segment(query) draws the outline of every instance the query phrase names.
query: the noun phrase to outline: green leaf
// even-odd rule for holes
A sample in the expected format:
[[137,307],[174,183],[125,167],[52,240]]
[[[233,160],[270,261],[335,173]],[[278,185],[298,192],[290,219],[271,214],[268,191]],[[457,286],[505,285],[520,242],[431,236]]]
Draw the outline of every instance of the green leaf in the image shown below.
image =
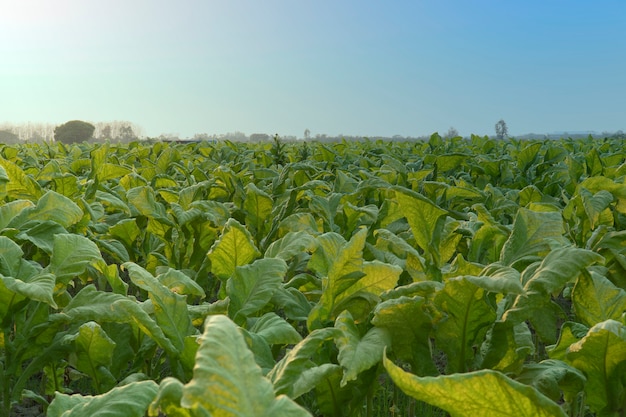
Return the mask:
[[546,351],[551,359],[565,360],[571,345],[577,342],[585,336],[590,328],[582,324],[574,322],[565,322],[561,327],[557,344],[546,347]]
[[551,300],[551,295],[561,293],[566,283],[574,281],[587,267],[597,262],[601,262],[603,258],[595,252],[574,247],[563,247],[550,252],[539,265],[531,266],[526,269],[522,275],[522,279],[524,283],[524,294],[517,296],[512,306],[503,314],[502,319],[516,324],[529,319],[541,338],[548,343],[554,343],[556,339],[557,315],[560,310]]
[[137,240],[141,234],[140,228],[138,227],[134,218],[128,219],[123,219],[118,222],[110,227],[108,232],[112,236],[124,243],[127,248],[133,248]]
[[579,276],[572,292],[573,309],[579,319],[589,327],[609,319],[620,320],[626,309],[626,291],[617,287],[605,277],[594,273],[584,273]]
[[[354,235],[350,241],[337,250],[337,254],[329,266],[328,275],[322,279],[322,296],[309,315],[307,322],[309,329],[322,327],[328,322],[334,320],[339,313],[345,309],[349,310],[357,320],[362,320],[371,310],[382,293],[395,287],[402,270],[398,267],[376,261],[367,263],[363,261],[363,250],[368,229],[362,229]],[[323,248],[325,244],[321,244],[319,248]]]
[[362,337],[351,315],[347,310],[340,314],[335,323],[335,327],[341,331],[341,335],[334,340],[339,351],[337,359],[339,363],[344,369],[344,374],[340,385],[343,387],[350,381],[356,380],[360,373],[374,366],[380,362],[385,348],[391,345],[391,338],[386,329],[376,327],[372,328]]
[[54,236],[60,234],[67,234],[67,230],[57,223],[53,221],[29,221],[21,226],[21,231],[15,236],[17,239],[29,241],[46,253],[51,254],[53,250],[53,246]]
[[608,320],[597,324],[590,329],[585,337],[569,346],[566,361],[576,368],[584,372],[587,378],[587,384],[585,385],[586,401],[594,412],[606,415],[619,412],[622,408],[626,397],[625,382],[623,375],[626,371],[626,325],[614,320]]
[[444,224],[440,219],[444,218],[447,212],[422,195],[407,189],[399,188],[393,188],[396,192],[396,198],[409,224],[414,237],[419,247],[427,253],[430,253],[437,265],[439,261],[438,244],[441,239],[441,235]]
[[502,294],[523,294],[524,291],[521,280],[521,274],[516,269],[498,264],[497,262],[489,265],[481,271],[480,276],[464,276],[467,280],[484,289],[487,291]]
[[476,349],[481,344],[487,329],[496,319],[496,313],[491,305],[487,302],[484,290],[464,277],[445,280],[444,289],[439,291],[435,297],[435,305],[446,316],[438,325],[435,334],[437,345],[448,355],[447,368],[450,373],[465,372],[471,367]]
[[496,321],[488,331],[481,349],[482,362],[481,367],[500,371],[504,373],[519,373],[527,358],[535,352],[535,346],[532,333],[525,322],[514,325],[508,322]]
[[75,277],[84,273],[88,266],[100,262],[104,262],[99,249],[94,242],[80,235],[74,234],[60,234],[54,236],[53,245],[53,250],[50,259],[49,271],[57,277],[57,281],[66,284]]
[[409,298],[403,296],[379,303],[376,307],[372,321],[375,326],[387,330],[391,336],[391,344],[394,355],[399,359],[407,361],[411,364],[413,372],[422,375],[437,375],[438,371],[432,359],[430,344],[430,336],[433,326],[433,321],[424,298],[419,296]]
[[327,232],[317,238],[318,244],[308,264],[308,267],[319,274],[319,276],[328,276],[333,265],[336,259],[340,254],[346,245],[346,240],[339,234],[332,232]]
[[156,277],[159,281],[162,284],[177,294],[186,294],[200,297],[201,298],[205,298],[206,294],[203,288],[191,278],[183,272],[172,268],[167,268],[166,272],[160,274]]
[[27,209],[36,206],[31,201],[27,200],[15,200],[7,203],[3,203],[0,207],[0,229],[6,228],[13,218],[17,216],[22,212]]
[[256,247],[248,230],[236,220],[232,218],[226,222],[221,236],[212,246],[207,255],[211,263],[211,272],[224,281],[234,275],[236,267],[248,264],[261,255]]
[[585,211],[590,223],[590,227],[593,231],[600,221],[602,213],[608,208],[613,201],[613,196],[609,191],[603,190],[598,191],[597,193],[592,195],[592,193],[580,186],[579,191]]
[[34,207],[27,207],[18,215],[9,222],[8,227],[20,228],[25,223],[33,220],[46,221],[51,221],[57,223],[66,229],[79,222],[83,216],[83,212],[79,206],[67,197],[53,191],[49,191],[39,199]]
[[254,323],[250,329],[250,332],[254,333],[264,338],[269,345],[297,344],[302,340],[302,336],[298,333],[296,329],[285,320],[273,312],[269,312],[255,320]]
[[78,335],[74,341],[77,350],[76,357],[76,361],[73,365],[79,370],[89,375],[95,379],[101,379],[103,376],[102,367],[106,370],[105,375],[111,379],[110,383],[116,382],[106,368],[110,367],[113,359],[113,355],[116,344],[97,323],[91,321],[79,326]]
[[228,279],[226,286],[226,291],[230,299],[228,309],[230,317],[237,323],[243,324],[244,319],[255,313],[265,306],[271,299],[273,294],[282,283],[284,277],[287,271],[287,264],[282,259],[274,258],[260,259],[249,265],[241,266],[236,268],[234,276]]
[[533,386],[539,391],[555,402],[561,401],[562,394],[567,403],[571,403],[579,393],[583,391],[586,382],[586,378],[582,372],[568,365],[564,362],[550,359],[542,361],[539,363],[532,363],[525,365],[521,373],[517,376],[516,380],[527,385]]
[[154,381],[142,381],[115,388],[104,394],[96,396],[68,395],[57,392],[47,411],[47,417],[143,417],[151,403],[157,394],[158,386]]
[[225,316],[217,315],[207,317],[203,334],[200,339],[201,344],[196,357],[196,364],[192,379],[184,388],[181,405],[193,409],[204,409],[213,416],[245,416],[256,417],[281,415],[288,416],[311,416],[308,412],[284,395],[275,396],[273,386],[262,374],[236,325]]
[[505,266],[512,266],[517,262],[522,261],[529,257],[533,260],[539,256],[543,256],[551,249],[550,244],[554,242],[565,244],[567,240],[563,239],[564,229],[562,216],[560,212],[538,212],[529,210],[524,208],[520,208],[515,218],[512,232],[502,249],[500,260]]
[[565,412],[555,403],[534,388],[512,380],[500,372],[489,370],[434,377],[419,377],[406,372],[384,356],[383,362],[387,371],[396,385],[408,395],[416,399],[436,406],[450,413],[451,417],[477,416],[504,417],[566,417]]
[[271,217],[273,206],[273,200],[267,193],[261,190],[253,183],[248,183],[246,186],[246,196],[243,205],[243,207],[246,213],[246,225],[248,225],[258,238],[261,237],[262,233],[269,228],[270,222],[268,221]]
[[6,194],[12,199],[24,199],[34,201],[38,200],[44,193],[41,187],[33,177],[25,173],[19,166],[12,162],[1,157],[0,158],[0,167],[4,168],[4,173],[9,180],[6,184]]
[[134,206],[140,214],[150,218],[156,219],[172,225],[170,221],[167,219],[164,206],[160,203],[156,201],[156,196],[153,189],[148,186],[139,186],[131,189],[127,191],[126,195],[128,202]]
[[157,395],[153,402],[149,405],[148,414],[150,416],[157,416],[161,415],[160,412],[165,415],[171,417],[192,417],[196,415],[193,411],[182,407],[181,404],[184,388],[184,384],[177,379],[172,377],[166,377],[161,381]]
[[267,376],[274,385],[274,389],[277,394],[286,394],[291,398],[295,399],[313,389],[328,372],[332,372],[332,368],[337,367],[327,363],[318,364],[312,358],[317,355],[325,343],[340,335],[339,330],[334,328],[324,328],[312,331],[280,360],[268,374]]
[[281,238],[271,243],[265,252],[264,258],[279,258],[287,261],[304,252],[313,252],[317,246],[317,242],[315,238],[307,232],[301,231],[297,232],[289,232]]
[[70,302],[65,308],[61,317],[73,322],[83,322],[94,321],[100,323],[110,322],[119,323],[129,323],[138,328],[153,339],[160,347],[164,348],[167,352],[176,356],[177,350],[158,325],[144,310],[136,301],[119,294],[98,291],[94,286],[90,285],[82,289]]
[[187,310],[186,296],[180,295],[175,293],[161,283],[147,271],[141,267],[131,262],[127,262],[121,266],[128,271],[131,281],[140,288],[148,291],[148,295],[154,306],[154,316],[157,323],[176,348],[178,352],[182,351],[184,346],[184,339],[195,332]]
[[16,294],[19,294],[32,300],[43,302],[56,309],[58,304],[54,301],[55,275],[44,273],[40,273],[23,279],[24,280],[11,277],[7,277],[0,275],[0,278],[6,288]]

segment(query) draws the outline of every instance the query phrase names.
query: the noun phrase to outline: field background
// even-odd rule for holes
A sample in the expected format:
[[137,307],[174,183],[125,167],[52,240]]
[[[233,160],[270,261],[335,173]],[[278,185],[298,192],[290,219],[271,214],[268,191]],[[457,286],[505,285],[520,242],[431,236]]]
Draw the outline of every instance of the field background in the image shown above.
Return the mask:
[[83,415],[140,416],[271,415],[378,416],[388,415],[615,416],[625,414],[626,336],[626,156],[623,139],[495,140],[487,137],[443,138],[436,134],[424,141],[299,142],[235,143],[230,142],[94,144],[47,143],[0,146],[0,359],[1,415]]

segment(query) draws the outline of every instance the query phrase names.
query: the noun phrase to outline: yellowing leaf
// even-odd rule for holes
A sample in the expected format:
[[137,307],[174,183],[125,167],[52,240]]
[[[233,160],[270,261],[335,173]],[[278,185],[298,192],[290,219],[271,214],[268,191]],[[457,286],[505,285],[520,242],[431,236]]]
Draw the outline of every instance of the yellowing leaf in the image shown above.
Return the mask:
[[226,222],[220,239],[216,241],[209,251],[207,255],[211,263],[211,272],[217,276],[220,280],[226,280],[233,275],[237,266],[242,266],[250,263],[255,259],[260,256],[260,252],[255,246],[251,236],[247,229],[236,220],[231,218]]
[[433,377],[419,377],[404,371],[384,356],[383,361],[385,367],[395,384],[407,394],[416,399],[436,406],[450,413],[451,417],[476,417],[481,416],[492,417],[566,417],[565,412],[554,402],[532,387],[519,383],[496,371],[489,370]]

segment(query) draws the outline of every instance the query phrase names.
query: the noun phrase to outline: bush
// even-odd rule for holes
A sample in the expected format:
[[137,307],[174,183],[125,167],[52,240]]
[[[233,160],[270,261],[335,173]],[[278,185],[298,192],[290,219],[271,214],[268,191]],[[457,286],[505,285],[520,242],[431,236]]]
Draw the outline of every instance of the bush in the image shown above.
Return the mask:
[[55,140],[67,144],[81,142],[89,140],[92,136],[96,127],[89,123],[77,120],[70,121],[56,127],[54,131],[54,136]]

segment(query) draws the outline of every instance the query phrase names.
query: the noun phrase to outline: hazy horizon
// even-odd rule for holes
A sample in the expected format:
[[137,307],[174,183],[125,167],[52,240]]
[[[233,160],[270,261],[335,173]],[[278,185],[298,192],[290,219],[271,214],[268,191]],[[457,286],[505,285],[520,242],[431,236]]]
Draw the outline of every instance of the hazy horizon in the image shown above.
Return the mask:
[[424,136],[436,131],[443,134],[452,126],[462,135],[493,135],[496,121],[505,119],[511,136],[533,133],[590,131],[611,132],[626,129],[625,35],[626,3],[622,1],[569,1],[512,3],[495,1],[401,1],[390,3],[351,0],[304,3],[283,0],[222,2],[214,1],[113,0],[100,3],[65,0],[54,2],[36,0],[4,4],[0,19],[1,93],[0,100],[0,123],[34,122],[59,124],[74,119],[90,121],[127,120],[140,126],[149,137],[172,133],[187,138],[199,133],[263,133],[302,137],[305,129],[315,134],[358,136]]

